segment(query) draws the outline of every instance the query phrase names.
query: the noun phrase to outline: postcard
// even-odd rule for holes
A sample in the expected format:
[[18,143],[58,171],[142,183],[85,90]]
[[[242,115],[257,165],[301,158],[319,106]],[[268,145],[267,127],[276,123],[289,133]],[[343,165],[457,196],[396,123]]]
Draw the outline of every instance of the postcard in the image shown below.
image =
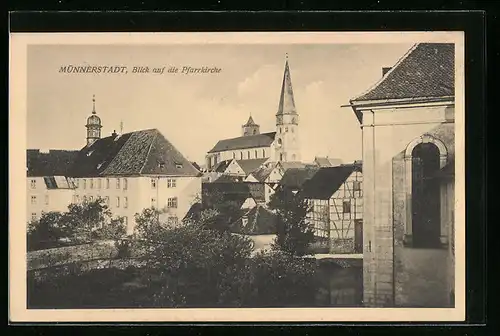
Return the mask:
[[16,322],[244,322],[463,321],[465,317],[465,175],[464,34],[460,32],[258,32],[223,33],[14,33],[10,34],[9,177],[9,283],[10,320]]

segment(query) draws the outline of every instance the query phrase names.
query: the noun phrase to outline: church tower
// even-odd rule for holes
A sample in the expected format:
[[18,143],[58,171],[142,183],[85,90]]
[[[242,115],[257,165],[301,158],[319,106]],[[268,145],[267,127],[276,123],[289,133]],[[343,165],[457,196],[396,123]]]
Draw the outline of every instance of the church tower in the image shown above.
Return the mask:
[[276,152],[276,160],[287,162],[300,161],[299,131],[298,126],[299,117],[295,105],[289,66],[287,55],[285,66],[279,103],[278,110],[276,114],[276,134],[275,138]]
[[101,130],[102,126],[101,123],[101,119],[96,115],[95,104],[95,94],[93,97],[93,107],[92,114],[87,119],[87,124],[85,125],[87,129],[87,146],[89,146],[101,138]]
[[242,135],[244,136],[255,135],[260,134],[260,126],[254,122],[254,121],[251,115],[250,116],[246,124],[242,125]]

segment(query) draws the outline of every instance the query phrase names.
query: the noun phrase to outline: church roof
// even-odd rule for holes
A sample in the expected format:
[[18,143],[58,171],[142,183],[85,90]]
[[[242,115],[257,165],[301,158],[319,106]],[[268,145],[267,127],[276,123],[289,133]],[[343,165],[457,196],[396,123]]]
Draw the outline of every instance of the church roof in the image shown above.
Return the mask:
[[269,147],[274,141],[276,132],[271,132],[254,135],[245,136],[234,138],[221,140],[208,152],[211,153],[226,151],[231,150],[265,147]]
[[308,180],[303,184],[303,188],[301,192],[304,198],[315,199],[330,199],[332,196],[353,172],[362,170],[359,165],[350,164],[336,167],[329,167],[321,168]]
[[289,67],[288,60],[286,60],[283,78],[279,104],[278,109],[276,115],[289,114],[296,114],[296,111],[292,86],[290,71]]
[[454,44],[448,43],[418,43],[404,55],[394,67],[383,76],[381,80],[377,83],[365,93],[351,100],[353,102],[360,101],[390,99],[415,98],[448,97],[454,96]]
[[320,169],[316,167],[310,167],[308,168],[291,168],[286,171],[283,176],[279,183],[282,186],[286,188],[297,189],[301,189],[304,183],[313,176]]
[[261,167],[268,159],[269,158],[261,158],[259,159],[258,159],[236,160],[237,163],[245,173],[247,175],[255,171]]
[[27,149],[27,176],[31,177],[56,176],[66,176],[70,167],[78,153],[78,151],[64,150],[51,150],[47,152],[41,152],[37,149]]
[[258,126],[254,121],[252,117],[253,116],[250,116],[247,122],[245,122],[247,123],[243,125],[244,127],[249,126]]
[[184,176],[199,176],[200,172],[156,129],[149,129],[118,135],[114,135],[100,139],[80,150],[69,172],[70,176],[78,177],[93,176],[134,175],[161,175]]

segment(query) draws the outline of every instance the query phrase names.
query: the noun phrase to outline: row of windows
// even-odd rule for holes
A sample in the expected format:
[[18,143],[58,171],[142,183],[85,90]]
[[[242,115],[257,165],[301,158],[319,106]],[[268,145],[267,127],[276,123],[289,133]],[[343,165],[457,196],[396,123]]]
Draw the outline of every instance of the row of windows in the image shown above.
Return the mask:
[[[324,214],[322,215],[329,213],[328,206],[324,204],[316,204],[314,207],[315,213]],[[342,210],[344,214],[351,213],[351,200],[344,200],[342,204]]]
[[[241,160],[246,159],[250,159],[254,158],[255,159],[259,158],[259,150],[254,150],[253,152],[253,156],[252,158],[252,153],[251,151],[247,151],[246,153],[242,151],[239,153],[239,157],[237,158],[237,156],[236,152],[233,152],[233,159],[240,159]],[[265,158],[265,149],[262,149],[262,154],[261,158]]]
[[[81,181],[81,185],[82,189],[87,189],[87,183],[89,188],[90,189],[101,189],[102,187],[102,179],[99,178],[95,179],[90,178],[92,179],[82,179]],[[116,189],[121,189],[123,185],[123,190],[127,190],[128,186],[128,181],[126,178],[120,179],[121,178],[116,178]],[[104,180],[105,185],[104,188],[106,189],[110,189],[110,187],[111,183],[109,177]],[[76,182],[76,186],[80,188],[80,182],[77,178]],[[123,184],[122,182],[123,179]]]
[[[178,201],[177,197],[167,198],[167,208],[177,208],[178,206]],[[151,197],[151,206],[152,208],[156,208],[157,206],[157,200],[154,196],[152,199]]]
[[[279,133],[283,133],[283,130],[281,126],[279,129]],[[285,127],[284,130],[284,132],[288,132],[288,127]],[[294,133],[294,129],[295,128],[291,127],[291,132]]]
[[[168,178],[167,181],[167,188],[176,188],[176,179],[170,178]],[[157,179],[153,178],[151,180],[151,187],[154,189],[156,189],[158,185],[159,181],[158,177]]]

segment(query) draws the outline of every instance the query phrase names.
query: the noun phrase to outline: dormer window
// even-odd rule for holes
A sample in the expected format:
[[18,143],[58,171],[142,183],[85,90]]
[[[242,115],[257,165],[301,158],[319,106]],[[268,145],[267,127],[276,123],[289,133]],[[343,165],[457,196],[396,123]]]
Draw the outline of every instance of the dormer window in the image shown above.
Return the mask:
[[179,169],[183,167],[182,163],[178,162],[175,162],[175,165],[177,169]]
[[92,155],[91,154],[95,151],[92,150],[88,152],[87,155],[88,157]]
[[243,217],[242,218],[242,226],[245,227],[248,225],[248,218],[249,217],[245,216]]

